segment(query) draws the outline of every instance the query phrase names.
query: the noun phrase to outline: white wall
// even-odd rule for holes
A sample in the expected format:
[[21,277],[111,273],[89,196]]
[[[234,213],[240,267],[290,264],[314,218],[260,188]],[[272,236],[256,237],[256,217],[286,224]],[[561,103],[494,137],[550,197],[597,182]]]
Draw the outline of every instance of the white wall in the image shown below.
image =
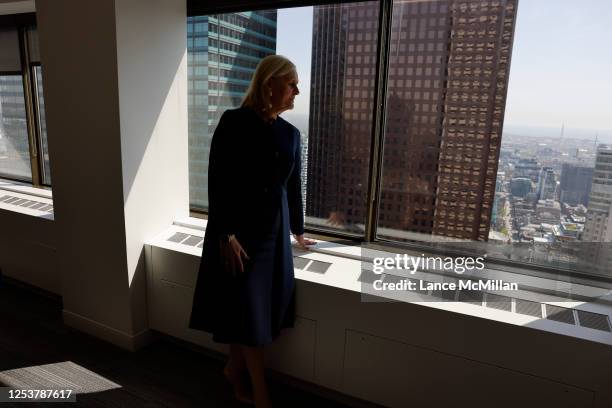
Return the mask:
[[[55,251],[54,224],[51,220],[19,214],[8,210],[0,209],[0,270],[4,276],[11,277],[56,294],[60,294],[61,286]],[[34,12],[34,0],[14,1],[0,0],[0,15],[5,15]]]
[[[401,302],[364,302],[359,292],[298,278],[296,293],[296,327],[283,332],[280,337],[268,350],[269,366],[292,377],[361,399],[392,407],[469,407],[474,408],[505,407],[607,408],[612,406],[612,389],[609,382],[612,377],[612,349],[610,345],[495,320],[438,309],[432,306]],[[204,332],[189,329],[188,325],[200,257],[153,245],[148,248],[149,264],[149,308],[151,328],[216,351],[227,351]]]
[[144,255],[143,242],[178,219],[188,217],[189,201],[188,176],[186,15],[185,2],[161,0],[116,0],[115,5],[117,41],[121,143],[121,152],[123,167],[123,193],[127,249],[128,277],[132,291],[133,306],[139,315],[134,320],[134,331],[141,331],[146,318]]
[[4,276],[13,278],[56,294],[61,294],[61,282],[57,265],[57,260],[55,247],[54,224],[52,220],[27,215],[0,209],[0,270]]
[[177,0],[152,2],[129,0],[84,2],[79,0],[38,0],[36,4],[43,74],[55,214],[55,235],[58,265],[61,275],[65,322],[128,349],[138,347],[147,337],[146,301],[143,240],[188,211],[187,128],[185,2]]

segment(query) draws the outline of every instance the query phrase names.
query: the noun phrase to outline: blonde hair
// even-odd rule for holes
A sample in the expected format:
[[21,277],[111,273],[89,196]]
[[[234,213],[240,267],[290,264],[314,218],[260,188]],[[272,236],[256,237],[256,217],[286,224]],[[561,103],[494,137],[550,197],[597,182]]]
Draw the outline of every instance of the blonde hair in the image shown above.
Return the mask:
[[279,55],[269,55],[261,60],[258,64],[246,94],[241,105],[243,107],[249,107],[256,110],[264,111],[270,108],[270,93],[266,92],[265,85],[271,78],[283,76],[296,71],[296,67],[290,60],[283,56]]

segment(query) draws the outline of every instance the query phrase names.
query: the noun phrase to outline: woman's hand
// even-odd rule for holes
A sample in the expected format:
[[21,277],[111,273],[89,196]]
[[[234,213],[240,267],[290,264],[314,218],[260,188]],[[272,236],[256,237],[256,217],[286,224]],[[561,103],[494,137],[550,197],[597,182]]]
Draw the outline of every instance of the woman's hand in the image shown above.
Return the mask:
[[303,234],[299,235],[294,234],[294,238],[295,238],[300,248],[307,250],[309,249],[308,246],[312,246],[316,244],[316,241],[306,238],[305,238]]
[[226,270],[234,275],[238,272],[244,273],[244,261],[248,260],[250,259],[238,241],[233,235],[228,242],[221,242],[220,246],[221,256],[221,261]]

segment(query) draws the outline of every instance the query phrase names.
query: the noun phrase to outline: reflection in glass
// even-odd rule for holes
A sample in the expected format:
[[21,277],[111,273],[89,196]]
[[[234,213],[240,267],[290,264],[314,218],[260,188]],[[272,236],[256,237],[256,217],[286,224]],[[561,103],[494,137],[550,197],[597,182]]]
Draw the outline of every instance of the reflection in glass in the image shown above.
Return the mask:
[[38,123],[41,140],[42,154],[43,159],[42,163],[43,171],[43,184],[51,185],[51,180],[49,160],[48,142],[46,124],[45,106],[44,99],[42,77],[42,70],[41,66],[36,66],[34,70],[36,87],[36,96],[38,103]]
[[313,19],[311,89],[311,100],[308,137],[308,160],[306,216],[307,226],[328,230],[337,230],[363,236],[366,220],[369,164],[372,126],[378,31],[378,2],[363,2],[314,7]]
[[208,205],[207,177],[209,149],[213,133],[220,117],[225,110],[239,107],[258,62],[265,56],[276,53],[276,35],[277,15],[276,10],[234,13],[191,17],[187,18],[188,70],[188,104],[190,208],[206,210]]
[[27,181],[31,182],[32,178],[30,161],[28,137],[26,116],[23,83],[21,75],[4,75],[0,77],[0,176]]
[[390,57],[386,128],[382,186],[379,211],[378,236],[398,240],[427,239],[427,234],[465,240],[488,240],[491,208],[494,199],[497,163],[501,141],[501,127],[505,106],[516,1],[471,0],[468,8],[455,1],[394,1]]

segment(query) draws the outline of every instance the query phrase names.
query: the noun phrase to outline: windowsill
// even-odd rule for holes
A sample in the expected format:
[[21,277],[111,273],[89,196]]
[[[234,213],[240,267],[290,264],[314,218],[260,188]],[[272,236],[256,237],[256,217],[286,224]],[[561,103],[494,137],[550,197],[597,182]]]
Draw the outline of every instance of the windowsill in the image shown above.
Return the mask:
[[[45,219],[54,220],[52,192],[50,189],[33,187],[27,184],[0,178],[0,200],[7,196],[18,198],[21,200],[10,200],[19,204],[13,204],[9,202],[0,201],[0,211],[7,211]],[[26,204],[26,207],[20,204]]]
[[[612,314],[612,290],[581,284],[576,284],[488,268],[477,273],[472,273],[471,276],[420,271],[408,277],[433,282],[446,282],[461,279],[499,279],[505,282],[515,282],[519,284],[519,290],[510,292],[486,290],[486,294],[500,295],[539,303],[595,313],[608,316],[608,322]],[[597,342],[612,345],[612,333],[605,331],[559,322],[541,317],[534,317],[516,313],[512,302],[512,312],[460,301],[444,301],[436,296],[402,292],[398,294],[391,292],[386,292],[382,301],[392,300],[501,322],[518,326],[523,326]],[[294,255],[313,260],[331,264],[326,273],[317,273],[295,268],[295,276],[297,280],[326,286],[365,295],[362,301],[372,301],[372,290],[364,292],[362,285],[358,280],[364,266],[362,262],[361,246],[340,244],[335,242],[317,240],[317,245],[309,251],[303,251],[294,247]],[[207,220],[195,218],[186,218],[177,221],[165,231],[145,244],[189,255],[200,258],[203,248],[167,241],[178,232],[203,238]],[[368,256],[394,256],[396,253],[368,250]]]
[[[432,276],[457,278],[498,279],[508,282],[517,282],[520,287],[531,288],[535,292],[539,291],[540,296],[547,296],[552,301],[568,301],[568,295],[580,298],[586,298],[590,301],[610,295],[612,301],[612,290],[585,284],[579,284],[555,279],[539,277],[521,273],[519,269],[515,272],[488,267],[483,270],[460,276],[455,274],[427,272],[418,272],[428,276],[420,276],[416,273],[414,277],[421,277],[425,279]],[[343,258],[353,259],[360,261],[364,260],[362,256],[362,247],[358,245],[350,245],[340,244],[332,241],[316,240],[317,244],[309,252],[318,253]],[[207,220],[193,217],[189,217],[174,222],[174,225],[202,232],[202,237],[206,227]],[[384,257],[394,256],[397,252],[392,251],[388,252],[371,249],[367,249],[368,257],[373,255]],[[405,250],[406,253],[417,256],[422,253],[416,251]],[[296,256],[305,253],[297,249]],[[540,293],[545,290],[548,294]],[[184,246],[178,244],[179,248]]]

